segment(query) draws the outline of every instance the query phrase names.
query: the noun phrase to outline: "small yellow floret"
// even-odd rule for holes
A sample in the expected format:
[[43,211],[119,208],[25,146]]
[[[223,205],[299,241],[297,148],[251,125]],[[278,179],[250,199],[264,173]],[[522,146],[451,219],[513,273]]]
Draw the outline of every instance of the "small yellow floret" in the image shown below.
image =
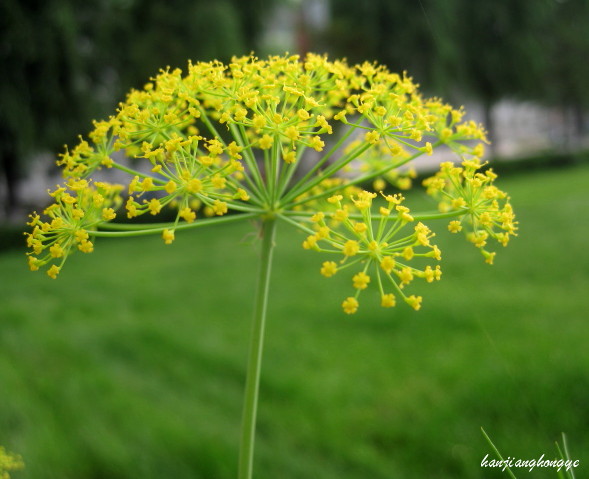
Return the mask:
[[86,253],[90,253],[94,250],[92,241],[85,240],[78,244],[78,249],[83,252]]
[[315,235],[310,235],[303,241],[302,245],[304,249],[312,249],[316,248],[318,237]]
[[164,239],[165,244],[170,244],[174,241],[175,237],[174,231],[171,231],[167,229],[165,229],[162,233],[163,241]]
[[300,119],[304,121],[309,119],[310,117],[310,115],[308,111],[304,109],[299,109],[297,113],[297,114]]
[[47,272],[48,276],[52,278],[52,279],[56,279],[60,271],[60,267],[56,266],[57,265],[52,265]]
[[366,289],[371,279],[365,272],[360,272],[353,276],[353,287],[361,290]]
[[221,216],[222,215],[226,213],[227,213],[228,209],[227,203],[223,201],[219,200],[215,200],[212,207],[213,209],[214,214]]
[[28,264],[30,271],[37,271],[39,268],[39,259],[33,256],[28,256]]
[[405,259],[409,261],[410,260],[414,257],[414,252],[413,248],[408,246],[403,251],[402,255]]
[[248,201],[250,198],[249,194],[242,188],[238,188],[235,194],[235,197],[243,201]]
[[354,226],[354,231],[357,233],[361,234],[367,231],[368,227],[365,223],[361,222],[357,222]]
[[401,205],[397,205],[399,206],[396,206],[396,210],[399,212],[399,216],[401,220],[407,222],[411,222],[414,220],[413,216],[409,214],[409,208]]
[[313,136],[311,139],[311,147],[315,149],[316,151],[321,152],[326,144],[321,140],[322,139],[318,136]]
[[408,267],[404,267],[397,273],[401,281],[402,285],[409,284],[414,278],[412,270]]
[[377,131],[373,130],[374,131],[367,132],[365,136],[365,140],[368,142],[372,144],[376,144],[378,143],[380,139],[380,135]]
[[337,270],[337,265],[335,262],[331,261],[327,261],[325,262],[324,262],[320,271],[322,275],[326,277],[330,277],[336,274]]
[[186,191],[190,193],[197,193],[201,191],[202,189],[202,183],[199,179],[195,178],[191,178],[186,184]]
[[300,135],[297,128],[295,126],[291,126],[287,128],[286,129],[284,133],[291,141],[295,141],[299,139]]
[[211,183],[214,187],[218,189],[222,189],[225,188],[227,180],[222,176],[219,174],[215,174],[211,179]]
[[421,307],[422,298],[423,297],[419,296],[412,295],[406,298],[405,299],[406,303],[410,306],[416,311],[420,309]]
[[104,220],[109,221],[115,218],[116,216],[116,214],[113,208],[103,208],[102,213],[102,217]]
[[78,208],[74,208],[72,211],[72,218],[75,220],[79,220],[83,218],[85,214],[84,211]]
[[179,211],[178,215],[186,221],[186,222],[191,223],[196,219],[196,214],[191,208],[187,207],[185,207]]
[[284,159],[285,163],[290,164],[294,163],[296,160],[296,152],[294,151],[285,151],[283,154],[283,161]]
[[252,122],[255,129],[259,130],[265,127],[266,125],[266,120],[263,116],[256,114],[253,118]]
[[338,194],[332,196],[327,199],[327,202],[332,204],[336,204],[342,200],[343,198],[343,196]]
[[396,264],[396,261],[390,256],[386,256],[380,261],[380,266],[386,273],[390,274],[394,268]]
[[384,307],[394,307],[396,304],[396,299],[394,295],[390,293],[388,294],[384,294],[381,298],[381,306]]
[[63,256],[64,255],[64,251],[62,247],[57,243],[56,243],[49,248],[51,256],[51,257],[55,258],[59,258]]
[[342,306],[343,309],[346,314],[352,314],[356,312],[359,306],[359,304],[357,300],[353,297],[348,297],[343,301]]
[[352,256],[356,255],[359,251],[359,245],[357,241],[353,240],[348,240],[344,245],[342,251],[345,256]]
[[461,231],[462,229],[462,227],[460,221],[456,220],[452,220],[448,225],[448,230],[453,233],[457,233]]
[[161,211],[162,207],[162,206],[158,199],[154,198],[153,198],[149,201],[148,206],[148,208],[150,212],[151,215],[155,215],[159,213]]
[[85,230],[81,229],[79,230],[77,230],[74,235],[77,242],[83,242],[83,241],[88,239],[89,237],[89,235]]
[[173,194],[175,191],[177,187],[176,183],[173,181],[171,180],[167,182],[165,186],[165,191],[169,194]]
[[272,146],[274,142],[273,138],[269,135],[268,134],[264,134],[261,139],[260,138],[259,145],[260,149],[265,150],[270,149]]
[[485,262],[492,265],[496,254],[495,252],[489,252],[483,249],[480,250],[485,258]]

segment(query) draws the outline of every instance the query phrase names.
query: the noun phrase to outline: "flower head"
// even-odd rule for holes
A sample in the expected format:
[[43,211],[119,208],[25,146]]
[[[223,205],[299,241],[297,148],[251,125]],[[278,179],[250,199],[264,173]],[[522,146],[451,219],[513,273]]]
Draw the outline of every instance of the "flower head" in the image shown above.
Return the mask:
[[508,195],[494,185],[496,174],[490,169],[484,170],[484,165],[475,157],[469,160],[464,160],[459,167],[450,162],[443,163],[439,172],[424,181],[428,194],[439,200],[439,207],[441,211],[449,211],[454,210],[464,213],[462,220],[451,220],[448,226],[449,231],[455,233],[465,230],[467,240],[480,249],[487,263],[492,264],[495,253],[489,253],[485,248],[490,238],[505,246],[508,244],[510,237],[517,234],[517,222]]
[[[67,257],[76,250],[86,253],[94,251],[96,237],[157,233],[166,245],[175,242],[176,230],[249,218],[282,220],[305,232],[302,248],[332,255],[319,269],[325,278],[349,270],[354,294],[343,301],[344,312],[352,314],[359,308],[359,296],[365,289],[378,288],[381,306],[389,308],[402,301],[417,310],[421,307],[421,297],[404,293],[419,278],[431,283],[441,278],[441,250],[431,242],[434,235],[419,214],[409,209],[402,194],[387,191],[391,186],[399,190],[409,190],[416,175],[410,161],[422,155],[430,155],[438,145],[445,144],[464,159],[460,167],[445,162],[439,173],[424,182],[429,194],[439,199],[443,215],[454,215],[448,227],[451,232],[464,231],[468,240],[480,249],[489,264],[495,256],[484,248],[492,239],[505,245],[518,228],[506,194],[493,185],[496,175],[480,163],[486,140],[484,128],[464,118],[464,113],[436,99],[423,98],[411,77],[390,72],[385,66],[367,62],[357,65],[311,53],[303,58],[296,55],[272,56],[262,60],[252,55],[233,58],[227,66],[219,61],[191,63],[185,69],[163,69],[141,90],[132,90],[110,118],[95,123],[91,133],[61,155],[57,163],[63,168],[66,184],[51,192],[54,202],[42,215],[32,214],[27,238],[30,270],[45,268],[50,277],[57,278]],[[102,169],[117,169],[129,175],[124,186],[113,186],[91,180],[95,172]],[[119,218],[134,220],[137,216],[159,217],[164,214],[174,219],[167,223],[116,226],[108,223]]]
[[[362,268],[352,277],[352,285],[356,292],[355,296],[345,300],[342,306],[346,313],[351,314],[357,310],[359,305],[358,299],[360,292],[368,288],[374,277],[381,296],[381,306],[390,307],[396,304],[395,295],[399,295],[408,304],[416,310],[421,306],[421,297],[407,296],[404,292],[404,288],[412,283],[416,277],[430,282],[441,279],[441,271],[438,264],[434,269],[430,264],[424,267],[413,264],[417,258],[439,261],[440,253],[438,248],[429,242],[434,235],[426,225],[420,222],[416,223],[409,213],[409,208],[402,204],[403,198],[399,195],[389,195],[384,197],[386,206],[377,207],[371,203],[377,194],[364,191],[356,196],[350,196],[347,205],[341,197],[334,198],[333,202],[339,208],[334,212],[317,214],[312,219],[316,231],[326,229],[328,234],[310,236],[313,240],[313,249],[340,257],[339,267],[335,261],[324,262],[321,273],[328,277],[350,268]],[[339,217],[337,213],[347,207],[356,209],[355,218]]]

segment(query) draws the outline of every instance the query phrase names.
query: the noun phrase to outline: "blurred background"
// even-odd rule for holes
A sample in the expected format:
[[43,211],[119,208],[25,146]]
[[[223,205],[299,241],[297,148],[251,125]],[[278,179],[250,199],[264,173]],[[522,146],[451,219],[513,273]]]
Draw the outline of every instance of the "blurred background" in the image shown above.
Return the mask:
[[[479,430],[483,425],[506,456],[529,458],[555,454],[554,441],[567,431],[572,456],[589,462],[588,298],[589,258],[586,251],[589,174],[589,0],[250,0],[93,0],[0,0],[0,444],[23,455],[28,467],[15,478],[234,477],[253,278],[231,282],[236,268],[245,272],[256,269],[256,250],[245,227],[224,227],[223,241],[212,233],[186,234],[191,239],[162,255],[158,239],[107,243],[94,254],[70,261],[72,273],[55,283],[26,271],[22,231],[27,212],[43,207],[47,189],[60,181],[54,162],[57,153],[90,130],[91,120],[108,116],[131,87],[139,88],[163,66],[184,68],[188,60],[229,60],[233,55],[323,52],[355,62],[374,60],[413,76],[427,96],[440,96],[455,106],[465,105],[470,118],[485,123],[493,143],[486,154],[504,178],[503,188],[512,194],[522,233],[489,270],[475,253],[451,256],[441,285],[433,286],[418,320],[411,312],[367,309],[364,318],[342,318],[338,308],[349,283],[325,283],[316,272],[321,260],[300,250],[300,238],[282,232],[272,309],[260,418],[257,478],[505,477],[501,472],[481,469],[480,462],[489,450]],[[223,307],[208,293],[211,287],[225,293]],[[534,471],[532,477],[555,477],[554,471]],[[209,272],[207,278],[193,278],[196,267]],[[440,231],[440,243],[454,244]],[[198,309],[187,303],[197,297]],[[193,254],[197,246],[208,255]],[[184,258],[196,256],[192,266]]]

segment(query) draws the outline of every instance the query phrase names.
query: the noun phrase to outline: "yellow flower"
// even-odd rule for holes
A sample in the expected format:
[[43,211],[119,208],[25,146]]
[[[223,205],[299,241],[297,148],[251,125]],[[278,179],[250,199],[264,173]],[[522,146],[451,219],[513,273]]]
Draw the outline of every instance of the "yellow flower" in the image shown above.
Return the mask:
[[158,199],[154,198],[148,202],[148,208],[150,212],[150,214],[154,215],[158,214],[161,210],[162,206]]
[[223,201],[219,200],[215,200],[212,207],[215,215],[222,215],[226,213],[227,213],[228,209],[227,203]]
[[387,294],[382,295],[381,300],[381,306],[386,308],[390,307],[394,307],[396,305],[396,301],[395,296],[391,293]]
[[368,227],[365,223],[361,222],[359,222],[354,224],[354,231],[356,231],[358,233],[364,233],[366,230],[367,232]]
[[313,136],[311,139],[311,147],[315,149],[316,151],[321,152],[326,144],[321,140],[322,139],[318,136]]
[[403,249],[402,255],[406,260],[410,260],[412,259],[414,255],[414,251],[412,247],[409,246]]
[[184,207],[179,211],[178,216],[182,218],[188,223],[192,223],[196,218],[196,214],[192,209],[188,207]]
[[353,276],[353,284],[354,288],[362,290],[367,288],[369,283],[370,283],[370,278],[367,274],[363,272],[360,272]]
[[321,274],[326,277],[330,277],[336,274],[337,270],[337,265],[335,262],[331,261],[327,261],[323,263],[321,270]]
[[[184,220],[183,228],[191,227],[199,210],[207,217],[201,224],[235,221],[241,217],[278,220],[297,226],[307,234],[302,247],[338,256],[340,261],[324,261],[319,272],[327,278],[349,267],[355,295],[346,299],[342,306],[350,314],[358,310],[358,299],[363,290],[377,287],[383,308],[396,305],[396,297],[419,310],[421,297],[402,293],[417,278],[429,283],[441,278],[441,269],[428,263],[441,259],[440,249],[431,243],[434,233],[420,220],[437,216],[411,212],[400,194],[383,194],[388,185],[398,189],[409,189],[416,175],[409,162],[419,155],[432,154],[433,146],[443,142],[460,158],[461,164],[443,163],[438,173],[424,182],[427,193],[439,199],[439,210],[454,216],[447,228],[452,232],[465,231],[467,239],[480,249],[486,261],[492,264],[495,254],[484,249],[491,240],[506,245],[518,229],[508,195],[493,185],[497,176],[481,162],[486,140],[482,127],[464,119],[464,110],[456,110],[435,98],[423,98],[411,77],[392,73],[384,66],[368,62],[356,66],[312,53],[306,56],[234,57],[228,66],[218,61],[189,63],[187,70],[164,69],[141,90],[133,90],[109,120],[95,123],[93,132],[60,155],[59,165],[63,167],[67,182],[50,193],[54,201],[41,215],[32,214],[27,241],[30,269],[45,268],[51,277],[56,277],[68,256],[77,251],[92,252],[94,237],[135,234],[132,230],[118,226],[105,234],[106,223],[116,217],[115,211],[123,205],[129,218],[147,214],[158,215],[165,205],[177,209],[177,217],[166,227],[147,223],[145,228],[161,232],[165,244],[172,244],[178,222]],[[120,197],[121,188],[92,181],[94,171],[113,166],[128,174],[126,200]],[[333,133],[333,121],[338,121],[342,133],[322,155],[326,144],[322,136]],[[384,198],[358,187],[373,182]],[[217,219],[230,211],[236,214]],[[120,165],[122,156],[130,160]]]
[[380,139],[380,134],[376,131],[369,131],[371,132],[367,132],[365,136],[365,140],[373,145],[378,143]]
[[186,182],[186,186],[185,187],[187,192],[192,193],[199,193],[202,189],[202,182],[197,178],[193,178]]
[[306,249],[312,249],[316,247],[318,239],[316,235],[311,235],[306,238],[303,242],[302,246]]
[[344,244],[342,252],[347,257],[356,255],[358,253],[359,249],[359,245],[357,241],[353,240],[349,240]]
[[116,216],[116,214],[113,208],[103,208],[102,213],[102,218],[106,221],[108,221],[114,219]]
[[259,145],[260,149],[265,150],[270,149],[272,146],[274,142],[273,138],[269,135],[265,133],[259,141]]
[[0,479],[9,479],[10,477],[9,473],[12,471],[21,470],[25,466],[20,456],[6,451],[4,447],[0,446]]
[[358,310],[359,304],[356,298],[352,297],[348,297],[343,301],[342,306],[343,309],[346,314],[353,314]]
[[419,296],[412,295],[406,298],[405,299],[406,303],[410,306],[416,311],[420,309],[421,307],[422,298],[423,297]]
[[284,132],[287,137],[293,142],[298,140],[300,136],[298,129],[294,126],[290,126]]
[[165,244],[171,244],[174,240],[175,238],[174,231],[171,231],[167,229],[164,229],[162,233],[162,237],[164,240]]
[[380,267],[388,274],[390,274],[396,265],[395,259],[390,256],[386,256],[381,260],[380,265]]
[[409,284],[414,278],[411,268],[407,267],[403,267],[400,271],[397,272],[398,276],[401,281],[402,285]]
[[50,247],[50,253],[53,258],[59,258],[63,256],[64,256],[64,249],[57,243]]
[[78,249],[83,252],[86,253],[90,253],[93,251],[94,247],[92,242],[87,240],[85,240],[78,244]]
[[56,266],[57,265],[52,265],[47,272],[48,276],[52,278],[52,279],[56,279],[60,271],[60,267]]
[[462,230],[462,227],[460,221],[454,220],[450,222],[448,226],[448,230],[453,233],[456,233]]
[[296,160],[296,152],[294,151],[285,151],[283,154],[283,159],[287,164],[291,164],[295,162]]

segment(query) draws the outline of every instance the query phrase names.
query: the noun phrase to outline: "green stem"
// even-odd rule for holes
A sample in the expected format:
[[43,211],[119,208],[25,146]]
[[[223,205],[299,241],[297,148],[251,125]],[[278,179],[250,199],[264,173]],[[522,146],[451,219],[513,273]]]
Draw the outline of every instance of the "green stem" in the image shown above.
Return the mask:
[[[422,212],[414,214],[411,211],[411,215],[415,221],[421,221],[441,219],[456,217],[468,214],[468,210],[460,209],[462,210],[454,210],[447,212],[438,212],[434,211],[428,212]],[[310,217],[314,215],[316,212],[294,211],[283,211],[280,216],[286,219],[287,218],[293,218],[300,221],[307,220],[305,221],[310,221]],[[362,220],[365,218],[361,214],[355,213],[348,214],[348,219]],[[399,218],[399,214],[393,214],[382,218],[385,221],[395,221]]]
[[292,189],[297,189],[311,178],[315,172],[317,172],[334,153],[340,149],[343,144],[357,128],[355,127],[347,129],[348,130],[327,153],[323,155],[322,159],[295,184]]
[[271,219],[265,219],[262,225],[262,243],[261,260],[254,312],[254,317],[247,372],[243,413],[242,420],[242,430],[240,443],[238,479],[252,479],[256,419],[258,398],[259,384],[261,369],[264,333],[269,287],[276,226],[276,219]]
[[[166,229],[170,229],[179,230],[196,228],[216,224],[235,222],[247,219],[259,218],[259,214],[253,213],[246,213],[244,214],[238,214],[230,215],[214,218],[201,219],[190,223],[184,223],[176,224],[172,222],[168,223],[138,224],[108,223],[108,227],[110,227],[112,231],[99,230],[90,232],[92,235],[98,237],[123,237],[142,236],[162,232]],[[106,227],[106,223],[97,225],[100,227]]]
[[161,179],[153,177],[152,175],[141,172],[125,166],[115,162],[111,166],[129,174],[143,178],[152,178],[156,183],[160,183],[164,184],[164,183]]

